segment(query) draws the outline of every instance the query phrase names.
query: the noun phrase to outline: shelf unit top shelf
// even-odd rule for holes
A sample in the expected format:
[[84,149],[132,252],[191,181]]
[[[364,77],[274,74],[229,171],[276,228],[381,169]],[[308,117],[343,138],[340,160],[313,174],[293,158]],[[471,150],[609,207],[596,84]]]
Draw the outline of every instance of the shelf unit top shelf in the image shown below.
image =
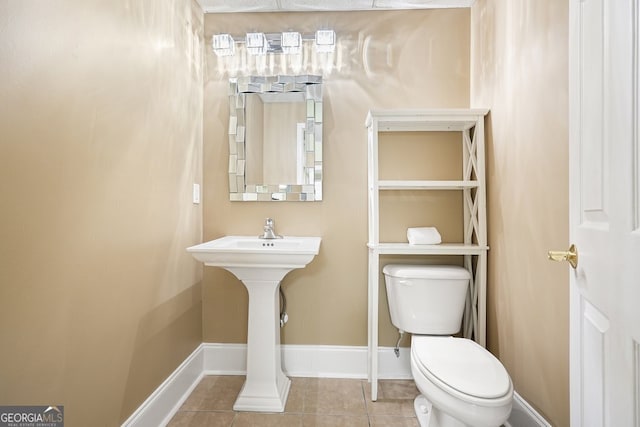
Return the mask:
[[489,247],[476,244],[450,243],[446,243],[435,245],[412,245],[408,243],[367,243],[369,249],[380,254],[397,255],[477,255],[482,253],[488,251]]
[[476,188],[479,186],[478,181],[472,180],[378,180],[378,186],[379,190],[456,190]]
[[375,120],[379,132],[408,131],[461,131],[472,128],[480,120],[484,120],[484,116],[488,113],[488,109],[409,109],[407,110],[370,110],[366,118],[365,126],[370,127]]

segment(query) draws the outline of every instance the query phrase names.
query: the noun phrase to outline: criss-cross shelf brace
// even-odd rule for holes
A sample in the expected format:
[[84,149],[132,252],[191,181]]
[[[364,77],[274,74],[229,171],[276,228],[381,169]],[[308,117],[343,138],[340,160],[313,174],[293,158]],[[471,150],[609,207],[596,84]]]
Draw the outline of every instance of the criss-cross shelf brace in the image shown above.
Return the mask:
[[[458,255],[464,257],[464,267],[471,273],[471,277],[462,326],[462,333],[464,337],[473,339],[484,346],[486,342],[486,282],[487,260],[486,202],[484,144],[484,119],[489,110],[483,109],[435,109],[431,110],[371,110],[367,116],[366,125],[368,132],[368,197],[369,201],[368,242],[369,259],[368,300],[368,346],[369,378],[372,388],[372,400],[377,400],[378,360],[378,321],[380,274],[380,255]],[[428,190],[459,190],[463,192],[463,242],[434,245],[411,245],[405,242],[380,242],[380,217],[379,212],[381,191],[399,191]],[[378,132],[412,132],[448,131],[461,133],[462,143],[462,175],[460,180],[378,180]]]

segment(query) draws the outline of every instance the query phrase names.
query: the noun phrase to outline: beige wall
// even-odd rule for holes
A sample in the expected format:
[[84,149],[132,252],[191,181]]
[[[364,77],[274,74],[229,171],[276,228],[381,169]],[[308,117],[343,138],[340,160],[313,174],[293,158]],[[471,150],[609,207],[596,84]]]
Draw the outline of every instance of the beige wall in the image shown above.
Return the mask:
[[[218,32],[241,34],[249,30],[270,32],[289,28],[309,32],[322,27],[334,28],[340,43],[331,69],[325,73],[324,98],[324,188],[323,201],[310,203],[276,202],[228,202],[227,155],[227,80],[233,73],[214,55],[206,55],[204,147],[205,196],[204,201],[204,239],[208,240],[227,234],[256,235],[261,232],[264,218],[269,216],[275,219],[278,233],[288,235],[318,235],[323,237],[320,253],[306,269],[291,272],[283,281],[290,321],[282,330],[283,343],[295,344],[367,345],[367,160],[365,120],[368,109],[376,108],[412,108],[465,107],[469,106],[469,44],[470,10],[451,10],[376,12],[231,14],[205,16],[205,39]],[[247,299],[245,289],[231,274],[217,268],[205,268],[203,291],[203,329],[205,342],[245,342],[247,325]],[[381,344],[395,345],[396,332],[390,325],[385,305],[381,309]],[[418,212],[422,205],[411,204],[397,213]],[[278,64],[271,72],[281,75],[292,70]],[[311,60],[308,68],[299,72],[314,72]]]
[[[284,343],[364,345],[366,341],[366,138],[364,119],[369,108],[466,107],[470,105],[492,108],[488,131],[490,273],[489,278],[489,344],[511,373],[518,391],[556,426],[568,426],[567,267],[546,263],[545,250],[568,245],[566,106],[566,2],[530,0],[516,5],[506,0],[478,0],[473,9],[396,12],[301,13],[206,15],[188,1],[35,2],[0,2],[0,192],[0,343],[0,404],[63,403],[69,425],[119,425],[201,342],[245,342],[247,293],[228,272],[199,266],[183,249],[201,240],[202,225],[205,241],[226,234],[258,234],[265,216],[274,216],[279,233],[323,236],[321,253],[307,269],[293,272],[283,281],[291,320],[283,330]],[[325,72],[324,141],[324,201],[316,203],[232,203],[228,201],[226,132],[228,112],[226,79],[235,72],[222,66],[206,46],[201,67],[201,44],[214,33],[290,28],[311,31],[320,26],[335,28],[341,41],[331,69]],[[191,186],[204,172],[204,211],[191,204]],[[382,301],[381,344],[393,345],[395,338]],[[447,238],[456,239],[454,226],[436,216]],[[422,205],[410,204],[396,213],[411,219]],[[387,231],[393,237],[403,231],[392,226]],[[275,64],[274,73],[291,72]]]
[[516,2],[509,0],[478,0],[472,8],[471,89],[471,105],[491,107],[488,128],[488,186],[489,276],[488,303],[489,347],[506,366],[519,393],[554,425],[560,427],[569,425],[568,382],[568,267],[546,261],[546,250],[567,247],[569,243],[568,220],[568,2],[555,0],[531,0]]
[[192,182],[200,182],[202,153],[202,45],[203,15],[198,6],[188,0],[44,1],[0,1],[0,295],[0,405],[64,404],[67,426],[118,426],[201,343],[201,266],[183,250],[201,239],[201,208],[191,203]]

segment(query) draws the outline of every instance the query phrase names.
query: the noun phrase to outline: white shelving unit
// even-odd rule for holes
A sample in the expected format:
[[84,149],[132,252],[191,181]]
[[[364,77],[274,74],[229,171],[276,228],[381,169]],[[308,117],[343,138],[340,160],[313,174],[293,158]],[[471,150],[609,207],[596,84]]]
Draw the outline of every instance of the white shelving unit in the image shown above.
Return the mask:
[[[487,251],[485,166],[484,119],[489,110],[483,109],[434,109],[430,110],[370,110],[366,120],[368,131],[368,245],[369,259],[368,282],[368,369],[372,390],[372,400],[377,400],[378,364],[378,331],[380,268],[380,255],[455,255],[464,257],[464,265],[472,274],[463,323],[463,336],[472,338],[482,346],[486,346],[486,285]],[[411,245],[405,242],[380,242],[380,191],[403,191],[407,190],[437,191],[442,190],[458,190],[463,192],[463,242],[434,245]],[[380,132],[408,132],[446,131],[457,132],[461,135],[462,147],[462,175],[460,180],[379,180],[378,139]]]

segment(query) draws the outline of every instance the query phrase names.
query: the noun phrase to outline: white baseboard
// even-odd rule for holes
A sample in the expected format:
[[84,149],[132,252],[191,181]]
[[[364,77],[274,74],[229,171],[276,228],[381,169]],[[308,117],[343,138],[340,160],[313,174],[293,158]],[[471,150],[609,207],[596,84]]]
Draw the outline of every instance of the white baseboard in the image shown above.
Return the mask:
[[514,392],[513,408],[509,418],[505,424],[505,427],[552,427],[535,409],[516,392]]
[[[283,370],[288,376],[295,377],[354,378],[367,378],[367,346],[333,346],[311,345],[282,345],[282,362]],[[204,352],[204,373],[210,375],[244,375],[246,367],[246,344],[219,344],[203,343],[202,347]],[[408,348],[401,349],[400,358],[396,358],[392,348],[380,348],[379,359],[379,378],[411,379],[409,352]]]
[[[225,344],[203,343],[166,379],[124,423],[121,427],[156,427],[166,425],[200,381],[204,375],[244,375],[246,371],[246,344]],[[295,377],[345,378],[367,378],[367,347],[358,346],[282,345],[282,359],[283,369],[288,376]],[[392,348],[380,348],[379,359],[379,379],[411,379],[409,348],[401,348],[400,358],[396,358]],[[513,411],[505,427],[552,427],[527,403],[515,392]]]
[[196,386],[204,375],[203,368],[204,355],[201,344],[141,405],[122,425],[124,427],[154,427],[163,426],[167,424]]

